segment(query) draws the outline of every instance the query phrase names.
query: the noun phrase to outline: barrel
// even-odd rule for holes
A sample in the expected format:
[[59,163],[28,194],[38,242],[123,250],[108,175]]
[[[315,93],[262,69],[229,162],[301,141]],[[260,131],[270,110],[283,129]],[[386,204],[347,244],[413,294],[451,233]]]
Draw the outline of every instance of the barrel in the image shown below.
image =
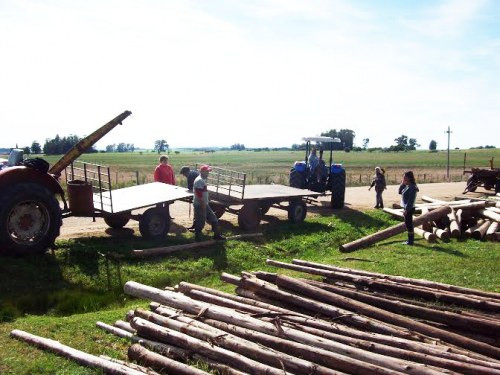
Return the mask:
[[93,196],[92,185],[88,182],[80,180],[71,180],[73,181],[68,181],[67,186],[69,205],[72,214],[77,215],[87,216],[92,215],[94,211],[93,200]]

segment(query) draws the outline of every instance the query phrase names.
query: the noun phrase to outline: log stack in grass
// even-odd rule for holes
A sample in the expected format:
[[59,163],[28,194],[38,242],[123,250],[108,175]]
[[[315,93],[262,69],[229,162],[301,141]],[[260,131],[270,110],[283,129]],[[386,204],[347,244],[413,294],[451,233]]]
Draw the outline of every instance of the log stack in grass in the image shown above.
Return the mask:
[[[243,272],[241,276],[223,274],[221,279],[235,285],[236,295],[185,282],[166,290],[130,281],[124,287],[126,294],[151,301],[149,311],[140,308],[127,312],[125,320],[119,320],[112,326],[98,321],[97,327],[130,342],[127,362],[101,361],[102,368],[112,373],[135,374],[204,374],[208,368],[214,373],[235,375],[246,374],[426,374],[430,375],[445,374],[500,374],[500,294],[429,281],[374,273],[299,260],[287,263],[268,260],[269,265],[301,272],[305,278],[287,276],[268,272]],[[81,356],[73,358],[84,364],[96,365],[95,358],[82,360]],[[13,336],[23,338],[14,331]]]
[[[482,240],[497,241],[500,236],[499,233],[500,214],[498,208],[494,207],[495,203],[486,200],[480,201],[473,201],[464,199],[453,201],[445,201],[434,199],[430,197],[423,196],[422,199],[425,203],[416,205],[416,212],[422,214],[413,218],[418,224],[415,229],[415,233],[429,242],[436,242],[437,239],[447,242],[452,238],[458,239],[460,238],[465,239],[470,238],[478,240]],[[431,211],[442,208],[443,207],[449,207],[451,212],[431,222],[428,221],[416,220],[420,217]],[[384,208],[385,212],[399,219],[404,219],[402,208]]]

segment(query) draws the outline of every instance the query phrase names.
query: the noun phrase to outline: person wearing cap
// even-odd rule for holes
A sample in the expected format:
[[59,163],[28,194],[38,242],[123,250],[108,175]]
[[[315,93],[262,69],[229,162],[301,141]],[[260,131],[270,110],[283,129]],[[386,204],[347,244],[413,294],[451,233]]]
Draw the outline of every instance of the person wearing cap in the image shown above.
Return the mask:
[[194,180],[198,177],[200,173],[196,170],[192,170],[187,166],[183,166],[180,171],[180,174],[187,178],[187,186],[189,191],[192,191],[193,189]]
[[386,184],[385,176],[385,172],[383,168],[379,167],[375,167],[375,174],[372,180],[372,182],[368,190],[371,190],[372,187],[375,187],[376,197],[376,206],[373,208],[384,208],[384,206],[382,196],[383,191],[387,189]]
[[173,185],[176,185],[175,175],[172,167],[168,163],[168,156],[162,155],[159,159],[159,163],[154,172],[154,182],[160,182]]
[[207,179],[211,170],[211,167],[207,165],[202,165],[200,168],[200,174],[194,181],[193,186],[194,194],[193,203],[195,218],[194,216],[195,241],[202,241],[202,231],[207,221],[210,224],[214,233],[214,239],[220,240],[225,238],[221,234],[217,217],[209,206],[207,183]]

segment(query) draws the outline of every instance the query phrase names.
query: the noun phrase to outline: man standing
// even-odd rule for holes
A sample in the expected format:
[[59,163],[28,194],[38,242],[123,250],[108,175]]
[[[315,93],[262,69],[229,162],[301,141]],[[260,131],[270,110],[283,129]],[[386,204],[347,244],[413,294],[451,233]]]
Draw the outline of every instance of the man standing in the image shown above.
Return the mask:
[[211,167],[207,165],[202,165],[200,168],[200,175],[195,179],[193,184],[194,196],[193,202],[195,218],[194,217],[195,237],[196,241],[202,241],[202,232],[206,221],[211,224],[214,235],[214,239],[219,240],[225,239],[220,232],[217,218],[209,205],[207,185],[207,179],[211,170]]
[[187,166],[183,166],[180,171],[180,174],[187,178],[187,186],[189,191],[192,191],[193,189],[194,180],[198,177],[200,173],[196,170],[192,170]]
[[160,182],[173,185],[176,185],[175,175],[172,167],[168,163],[168,156],[162,155],[159,159],[159,165],[155,168],[154,175],[154,182]]

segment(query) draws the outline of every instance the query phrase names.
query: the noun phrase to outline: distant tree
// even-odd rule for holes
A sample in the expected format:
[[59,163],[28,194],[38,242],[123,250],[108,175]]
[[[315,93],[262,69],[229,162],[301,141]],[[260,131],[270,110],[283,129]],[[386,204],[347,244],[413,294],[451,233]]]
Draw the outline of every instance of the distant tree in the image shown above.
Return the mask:
[[337,150],[341,150],[347,148],[352,149],[354,141],[355,135],[355,131],[348,129],[341,129],[338,131],[335,129],[331,129],[331,130],[321,133],[321,136],[326,136],[334,138],[340,138],[341,143],[334,143],[333,147]]
[[42,151],[41,145],[37,141],[33,141],[31,147],[31,153],[36,154],[40,154]]
[[31,147],[27,146],[23,148],[23,150],[24,154],[29,155],[31,153],[30,148]]
[[368,138],[364,138],[363,141],[363,148],[366,149],[368,148],[368,143],[369,145],[370,139]]
[[405,135],[401,135],[401,136],[393,140],[397,143],[396,144],[395,151],[404,151],[408,145],[408,137]]
[[166,140],[162,139],[155,141],[154,150],[156,150],[158,153],[159,154],[168,150],[169,146]]
[[429,146],[429,150],[432,151],[436,151],[437,147],[437,142],[435,140],[431,140]]
[[410,138],[408,141],[408,148],[407,146],[406,150],[417,150],[415,149],[421,145],[419,144],[418,144],[416,139],[414,138]]
[[107,145],[105,149],[106,149],[106,152],[115,152],[116,150],[116,145],[114,144],[110,145]]
[[122,142],[117,145],[116,150],[118,152],[126,152],[126,144]]
[[230,150],[236,150],[240,151],[245,150],[245,148],[244,144],[241,144],[238,143],[234,144],[230,146]]

